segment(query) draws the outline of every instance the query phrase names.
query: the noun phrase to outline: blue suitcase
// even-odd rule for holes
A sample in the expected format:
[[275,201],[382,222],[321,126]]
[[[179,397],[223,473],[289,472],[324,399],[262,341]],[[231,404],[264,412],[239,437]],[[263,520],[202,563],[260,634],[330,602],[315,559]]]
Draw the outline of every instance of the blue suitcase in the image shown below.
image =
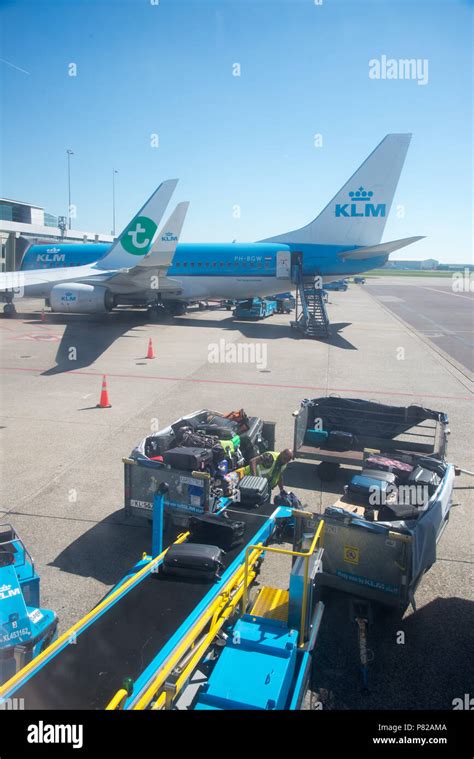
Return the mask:
[[345,489],[346,495],[351,498],[365,505],[375,507],[385,504],[389,495],[396,492],[396,488],[393,484],[383,480],[363,475],[355,475]]
[[311,429],[307,429],[305,435],[305,443],[320,446],[325,443],[328,439],[328,432],[323,430]]

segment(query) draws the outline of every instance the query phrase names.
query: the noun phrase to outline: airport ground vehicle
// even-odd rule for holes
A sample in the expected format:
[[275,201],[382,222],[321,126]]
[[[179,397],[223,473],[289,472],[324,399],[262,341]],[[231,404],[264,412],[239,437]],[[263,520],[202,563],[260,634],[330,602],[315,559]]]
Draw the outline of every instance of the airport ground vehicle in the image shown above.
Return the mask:
[[[187,527],[190,515],[218,511],[226,500],[221,488],[207,472],[185,471],[166,465],[162,460],[163,453],[174,445],[175,431],[184,425],[199,426],[211,412],[207,409],[202,409],[177,419],[170,425],[144,438],[123,461],[124,467],[124,506],[126,516],[144,517],[150,520],[154,496],[160,484],[166,481],[169,486],[168,505],[164,523],[181,527]],[[275,445],[275,424],[270,421],[263,421],[259,417],[249,416],[249,430],[242,436],[241,445],[245,464],[250,458],[267,450],[273,450]]]
[[40,607],[40,579],[35,570],[34,562],[20,537],[10,524],[0,524],[0,684],[7,680],[48,646],[55,638],[57,630],[57,618],[54,612]]
[[[242,543],[226,552],[220,577],[210,580],[170,576],[162,571],[167,550],[156,553],[157,543],[153,543],[152,555],[146,555],[94,609],[0,688],[0,706],[12,699],[22,699],[26,709],[252,709],[299,709],[308,684],[323,607],[315,592],[321,566],[323,524],[318,525],[308,545],[296,542],[291,550],[269,545],[280,525],[293,518],[296,522],[306,514],[283,507],[275,508],[269,502],[261,509],[251,511],[236,507],[229,514],[245,524]],[[293,559],[288,591],[262,586],[256,599],[250,593],[261,566],[274,552],[286,554]],[[153,519],[163,512],[164,490],[154,498]],[[192,544],[192,533],[178,535],[175,545]]]
[[353,279],[354,283],[357,284],[365,284],[366,280],[365,277],[359,276],[354,276]]
[[[311,400],[305,399],[294,415],[294,456],[321,462],[318,468],[322,479],[334,480],[341,465],[358,468],[369,482],[371,475],[392,483],[390,493],[379,499],[377,487],[373,488],[372,500],[355,496],[351,486],[355,479],[364,481],[364,477],[353,478],[339,499],[315,519],[325,522],[325,547],[321,585],[327,589],[347,594],[358,626],[362,668],[365,685],[367,680],[366,641],[372,603],[403,612],[410,603],[415,610],[415,592],[424,575],[436,561],[436,546],[449,519],[456,467],[446,461],[448,429],[447,414],[418,406],[398,407],[357,399],[324,397]],[[427,482],[422,488],[415,483]],[[335,443],[331,443],[331,435],[335,435]]]
[[336,280],[332,282],[327,283],[323,285],[324,290],[337,291],[347,291],[348,287],[347,280],[344,279],[340,280]]
[[276,313],[277,311],[277,301],[264,298],[255,298],[239,302],[234,310],[234,318],[239,319],[246,319],[255,320],[264,319]]
[[277,313],[284,313],[288,314],[296,308],[296,300],[294,296],[291,292],[274,295],[273,297],[277,303]]

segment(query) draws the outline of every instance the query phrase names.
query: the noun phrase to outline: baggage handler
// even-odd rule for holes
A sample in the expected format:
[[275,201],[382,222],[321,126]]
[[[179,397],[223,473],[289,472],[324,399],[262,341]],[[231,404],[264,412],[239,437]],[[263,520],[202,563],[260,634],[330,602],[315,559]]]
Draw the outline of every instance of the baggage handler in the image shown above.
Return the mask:
[[264,477],[268,480],[269,486],[271,490],[278,485],[280,492],[284,492],[283,477],[283,473],[289,463],[293,458],[293,452],[289,449],[285,449],[280,452],[272,451],[268,451],[250,460],[248,467],[245,468],[245,474]]

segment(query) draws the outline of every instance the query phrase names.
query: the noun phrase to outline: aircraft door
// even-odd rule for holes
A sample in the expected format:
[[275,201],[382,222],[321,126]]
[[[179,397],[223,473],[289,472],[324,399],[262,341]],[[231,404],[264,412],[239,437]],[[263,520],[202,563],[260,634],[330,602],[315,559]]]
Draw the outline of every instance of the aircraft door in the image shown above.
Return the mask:
[[278,251],[276,254],[276,279],[291,279],[291,255],[290,251]]

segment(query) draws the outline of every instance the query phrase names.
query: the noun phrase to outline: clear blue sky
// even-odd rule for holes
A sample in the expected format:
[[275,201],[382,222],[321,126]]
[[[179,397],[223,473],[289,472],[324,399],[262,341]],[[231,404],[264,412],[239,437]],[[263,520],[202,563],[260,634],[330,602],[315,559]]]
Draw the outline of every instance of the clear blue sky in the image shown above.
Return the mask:
[[[472,80],[471,65],[472,3],[467,0],[324,0],[320,6],[309,0],[160,0],[158,6],[147,0],[0,0],[3,30],[0,69],[2,81],[2,196],[37,203],[53,214],[67,214],[66,148],[72,149],[72,199],[78,210],[76,228],[109,233],[112,225],[111,168],[117,168],[117,228],[122,228],[160,181],[171,176],[181,178],[174,199],[192,201],[182,238],[188,242],[254,240],[301,226],[313,218],[387,132],[412,131],[414,135],[395,200],[407,208],[403,220],[391,215],[384,240],[424,233],[427,239],[393,257],[436,258],[445,261],[468,261],[472,254]],[[368,60],[381,57],[428,59],[429,83],[423,86],[411,81],[369,79]],[[323,148],[314,148],[313,134],[323,134]],[[150,134],[159,134],[160,148],[150,147]],[[77,77],[67,76],[70,62],[77,64]],[[241,64],[241,77],[232,77],[232,64]],[[235,204],[241,206],[241,219],[231,216]]]

